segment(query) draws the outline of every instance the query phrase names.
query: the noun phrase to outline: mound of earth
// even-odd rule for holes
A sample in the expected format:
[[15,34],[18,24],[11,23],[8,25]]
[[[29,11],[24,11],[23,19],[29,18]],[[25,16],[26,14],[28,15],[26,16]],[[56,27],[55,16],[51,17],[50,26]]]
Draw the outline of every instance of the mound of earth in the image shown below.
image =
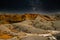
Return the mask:
[[[43,15],[43,14],[0,14],[0,40],[57,40],[57,38],[59,38],[60,35],[59,34],[60,34],[60,21],[57,21],[58,19],[56,18],[56,16],[51,16],[51,15]],[[58,36],[59,35],[59,36]]]
[[41,16],[39,17],[43,20],[42,21],[46,20],[47,21],[51,21],[56,20],[54,18],[47,15],[37,14],[0,14],[0,25],[2,22],[2,24],[15,23],[20,22],[26,20],[36,20],[34,19],[38,16]]

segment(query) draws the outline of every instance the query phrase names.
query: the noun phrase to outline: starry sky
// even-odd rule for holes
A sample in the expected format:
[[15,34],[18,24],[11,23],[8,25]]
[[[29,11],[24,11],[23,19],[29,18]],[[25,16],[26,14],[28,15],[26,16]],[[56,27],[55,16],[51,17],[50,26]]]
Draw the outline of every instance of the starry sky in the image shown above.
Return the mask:
[[35,11],[50,11],[51,12],[60,11],[60,1],[58,0],[0,0],[0,11],[15,11],[13,10],[22,11],[29,11],[33,10],[34,6],[36,9]]

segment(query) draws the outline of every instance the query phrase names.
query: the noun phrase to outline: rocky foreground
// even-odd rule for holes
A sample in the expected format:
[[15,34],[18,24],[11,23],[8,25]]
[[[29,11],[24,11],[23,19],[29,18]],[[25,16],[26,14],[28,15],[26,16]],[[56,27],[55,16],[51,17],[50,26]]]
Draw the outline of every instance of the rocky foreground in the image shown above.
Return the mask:
[[12,15],[8,14],[2,14],[4,15],[0,15],[0,40],[60,40],[59,37],[60,39],[60,20],[57,19],[60,18],[54,15],[54,16],[49,15],[48,17],[48,15],[34,14],[20,14],[22,15],[14,14],[15,15],[11,14]]

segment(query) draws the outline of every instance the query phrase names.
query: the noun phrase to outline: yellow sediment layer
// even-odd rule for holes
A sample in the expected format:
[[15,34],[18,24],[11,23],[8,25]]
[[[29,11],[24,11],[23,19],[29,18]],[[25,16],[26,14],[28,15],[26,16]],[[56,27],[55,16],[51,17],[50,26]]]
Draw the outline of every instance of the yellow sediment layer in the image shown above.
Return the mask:
[[39,15],[41,19],[42,18],[44,18],[42,19],[48,21],[46,20],[51,21],[55,20],[55,19],[50,17],[46,15],[37,14],[0,14],[0,24],[5,24],[12,23],[16,22],[14,23],[19,22],[26,20],[33,20]]
[[2,34],[1,36],[0,34],[0,39],[7,39],[12,38],[12,36],[7,34]]

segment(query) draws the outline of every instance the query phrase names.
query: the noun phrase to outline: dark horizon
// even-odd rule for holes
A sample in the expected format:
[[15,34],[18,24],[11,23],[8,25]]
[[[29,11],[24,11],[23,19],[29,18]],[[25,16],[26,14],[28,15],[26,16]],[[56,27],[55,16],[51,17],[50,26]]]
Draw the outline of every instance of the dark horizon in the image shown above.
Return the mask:
[[21,12],[26,11],[33,11],[34,6],[36,8],[35,11],[40,11],[45,12],[49,11],[47,12],[55,12],[60,11],[60,1],[58,0],[1,0],[0,3],[0,11],[15,11],[13,10],[18,11],[23,11]]

